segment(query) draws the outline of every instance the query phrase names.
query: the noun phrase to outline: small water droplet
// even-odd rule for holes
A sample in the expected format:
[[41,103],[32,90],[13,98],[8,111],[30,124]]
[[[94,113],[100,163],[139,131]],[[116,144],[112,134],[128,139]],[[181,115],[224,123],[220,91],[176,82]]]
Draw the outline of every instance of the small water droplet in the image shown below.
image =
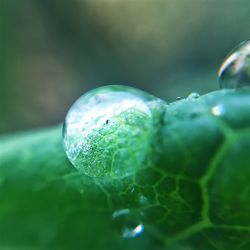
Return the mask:
[[144,227],[139,218],[138,211],[136,210],[132,212],[131,211],[130,209],[126,208],[118,210],[117,210],[113,212],[112,217],[117,227],[119,232],[123,238],[134,238],[138,236],[143,233],[144,229]]
[[179,96],[175,98],[177,99],[175,100],[179,100],[183,99]]
[[223,106],[221,105],[217,105],[213,107],[212,106],[211,113],[216,116],[220,116],[224,114],[225,110]]
[[138,236],[143,233],[144,229],[144,226],[141,224],[136,225],[135,227],[131,228],[124,228],[122,233],[122,237],[125,238],[134,238]]
[[241,87],[248,86],[250,85],[250,40],[248,40],[241,43],[235,48],[233,49],[223,62],[218,74],[220,86],[222,88],[237,88]]
[[199,95],[201,94],[194,92],[190,94],[189,94],[187,98],[190,99],[197,99],[201,96]]

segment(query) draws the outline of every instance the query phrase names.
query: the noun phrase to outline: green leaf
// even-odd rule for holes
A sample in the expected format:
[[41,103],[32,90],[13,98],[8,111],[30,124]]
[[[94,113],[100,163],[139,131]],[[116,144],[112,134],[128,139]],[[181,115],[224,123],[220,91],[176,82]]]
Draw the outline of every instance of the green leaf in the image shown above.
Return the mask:
[[[250,174],[250,89],[241,90],[225,90],[213,92],[198,98],[188,98],[168,105],[160,122],[159,130],[152,146],[153,160],[141,167],[133,175],[121,178],[108,179],[89,177],[77,171],[68,161],[62,146],[62,126],[0,137],[0,248],[23,249],[144,249],[196,250],[224,249],[245,250],[250,249],[250,188],[249,184]],[[132,144],[129,150],[133,152]]]

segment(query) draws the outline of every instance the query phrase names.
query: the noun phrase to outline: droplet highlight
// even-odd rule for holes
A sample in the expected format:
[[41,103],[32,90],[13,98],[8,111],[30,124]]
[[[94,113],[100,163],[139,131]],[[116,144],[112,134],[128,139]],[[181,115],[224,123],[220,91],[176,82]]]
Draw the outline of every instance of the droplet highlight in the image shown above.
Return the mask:
[[225,110],[223,106],[221,105],[217,105],[213,107],[212,106],[211,113],[215,116],[222,116],[225,112]]
[[223,62],[218,74],[220,86],[222,88],[238,88],[250,85],[250,39],[239,44],[237,47],[233,49]]
[[133,228],[125,228],[122,233],[122,237],[125,238],[134,238],[138,236],[143,233],[144,229],[144,226],[141,224],[138,225]]

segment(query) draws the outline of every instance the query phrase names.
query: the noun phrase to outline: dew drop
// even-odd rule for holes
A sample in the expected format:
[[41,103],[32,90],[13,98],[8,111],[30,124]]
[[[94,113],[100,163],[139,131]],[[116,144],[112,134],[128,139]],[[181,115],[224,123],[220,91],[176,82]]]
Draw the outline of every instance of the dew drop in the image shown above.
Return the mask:
[[238,88],[250,85],[250,40],[248,40],[241,43],[235,48],[231,51],[224,61],[221,66],[218,74],[220,86],[222,88]]
[[81,172],[91,177],[103,177],[122,178],[133,174],[141,167],[148,156],[153,138],[156,131],[156,125],[160,119],[165,107],[165,102],[147,93],[137,89],[125,86],[112,85],[95,89],[81,96],[72,106],[68,112],[65,120],[63,132],[64,147],[67,155],[72,164]]
[[187,98],[190,99],[198,99],[200,96],[200,94],[195,92],[191,93],[190,93]]

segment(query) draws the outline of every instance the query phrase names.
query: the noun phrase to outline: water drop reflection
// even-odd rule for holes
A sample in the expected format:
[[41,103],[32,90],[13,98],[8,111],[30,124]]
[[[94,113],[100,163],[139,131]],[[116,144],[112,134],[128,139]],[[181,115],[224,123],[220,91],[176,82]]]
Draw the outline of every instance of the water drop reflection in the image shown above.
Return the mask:
[[143,233],[144,229],[144,226],[141,224],[137,225],[136,227],[132,228],[125,228],[122,233],[123,238],[134,238],[138,236]]
[[224,114],[225,110],[223,106],[221,105],[218,105],[214,106],[211,110],[212,114],[216,116],[220,116]]
[[237,88],[241,87],[248,86],[250,85],[250,40],[248,40],[241,43],[234,49],[232,51],[226,58],[222,64],[222,66],[221,66],[218,74],[220,86],[222,88]]

